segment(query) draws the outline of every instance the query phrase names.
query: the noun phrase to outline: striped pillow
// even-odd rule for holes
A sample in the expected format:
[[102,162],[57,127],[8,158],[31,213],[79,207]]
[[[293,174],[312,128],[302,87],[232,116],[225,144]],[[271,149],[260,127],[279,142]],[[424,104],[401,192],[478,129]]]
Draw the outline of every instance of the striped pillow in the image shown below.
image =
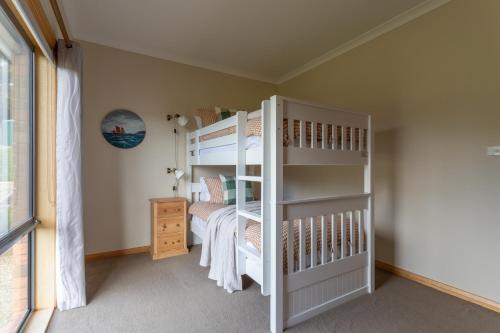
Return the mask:
[[214,108],[217,116],[217,120],[219,121],[234,116],[237,112],[239,110],[233,109],[224,108],[216,106]]
[[217,120],[217,115],[215,111],[216,110],[211,109],[201,108],[196,111],[196,116],[198,116],[201,118],[202,126],[205,127],[213,124],[218,121]]
[[207,187],[208,191],[210,194],[210,203],[215,204],[221,204],[224,202],[224,198],[223,194],[222,185],[221,179],[218,177],[204,177],[204,180]]
[[[226,205],[232,205],[236,204],[236,180],[234,176],[229,176],[219,175],[222,184],[223,192],[223,203]],[[253,201],[254,199],[252,186],[251,182],[245,182],[245,201]]]

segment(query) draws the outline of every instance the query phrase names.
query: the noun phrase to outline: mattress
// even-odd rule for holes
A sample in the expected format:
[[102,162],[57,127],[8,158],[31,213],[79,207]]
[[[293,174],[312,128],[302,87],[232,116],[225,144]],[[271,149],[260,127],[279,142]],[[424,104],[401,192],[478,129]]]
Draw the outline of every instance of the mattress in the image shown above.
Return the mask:
[[[200,217],[195,215],[192,215],[191,224],[192,228],[194,226],[197,230],[201,230],[205,231],[206,230],[207,222]],[[257,250],[253,243],[248,240],[246,242],[247,247],[249,247],[252,249]],[[196,235],[199,237],[203,239],[203,235]]]
[[[207,148],[203,149],[200,149],[199,154],[202,155],[219,152],[235,151],[236,149],[236,144],[227,144],[229,145],[224,145],[220,146]],[[245,145],[247,150],[250,149],[257,148],[261,146],[261,137],[259,136],[250,136],[246,138],[246,145]]]

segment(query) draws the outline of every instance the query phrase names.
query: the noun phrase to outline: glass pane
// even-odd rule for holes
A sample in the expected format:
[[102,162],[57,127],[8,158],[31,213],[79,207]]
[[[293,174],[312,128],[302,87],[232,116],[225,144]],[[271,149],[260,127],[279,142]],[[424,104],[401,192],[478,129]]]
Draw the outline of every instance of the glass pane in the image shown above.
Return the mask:
[[28,235],[26,235],[11,248],[0,256],[0,331],[6,333],[15,332],[29,310],[29,300],[28,295],[29,291],[28,264]]
[[31,61],[32,53],[30,48],[4,11],[0,9],[0,237],[27,221],[32,216],[30,194],[30,176],[31,172],[30,161],[30,127]]

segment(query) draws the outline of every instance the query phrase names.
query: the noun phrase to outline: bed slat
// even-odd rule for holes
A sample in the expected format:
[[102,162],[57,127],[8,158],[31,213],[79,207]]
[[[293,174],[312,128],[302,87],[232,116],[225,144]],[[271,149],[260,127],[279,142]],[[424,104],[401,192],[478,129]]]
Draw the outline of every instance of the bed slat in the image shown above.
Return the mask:
[[332,150],[337,150],[338,148],[338,133],[337,126],[334,124],[332,124]]
[[289,141],[288,146],[294,146],[295,142],[294,133],[294,120],[290,118],[288,118],[288,139]]
[[356,150],[354,149],[355,145],[355,128],[353,127],[349,127],[350,146],[350,150],[352,151]]
[[345,217],[345,213],[341,213],[340,215],[341,233],[341,258],[345,258],[346,256],[346,234]]
[[294,234],[293,227],[294,221],[288,221],[287,251],[287,266],[288,274],[290,274],[294,272],[294,244],[293,246],[294,240]]
[[321,216],[321,263],[326,265],[328,256],[327,255],[327,226],[325,216]]
[[305,248],[306,243],[306,239],[304,221],[303,219],[299,219],[299,270],[304,270],[306,267],[306,246]]
[[315,216],[310,218],[311,228],[311,257],[311,263],[310,268],[315,267],[317,264],[317,232]]
[[311,122],[311,148],[315,149],[316,147],[317,149],[317,123],[315,122]]
[[306,122],[302,120],[299,121],[300,136],[299,134],[300,143],[299,147],[301,148],[305,148],[306,146]]
[[349,239],[350,247],[349,252],[350,256],[354,255],[355,253],[355,242],[354,223],[354,211],[350,211],[349,214],[349,230],[350,228]]
[[364,211],[360,210],[358,212],[357,210],[358,229],[358,253],[362,253],[363,251],[363,224],[362,220],[363,216],[363,212]]
[[327,124],[323,123],[322,123],[321,127],[322,135],[322,144],[321,149],[327,149],[328,142],[327,139],[328,128]]
[[335,261],[337,258],[337,229],[336,218],[336,214],[332,214],[331,217],[331,221],[332,227],[331,225],[332,235],[331,245],[332,247],[332,261]]

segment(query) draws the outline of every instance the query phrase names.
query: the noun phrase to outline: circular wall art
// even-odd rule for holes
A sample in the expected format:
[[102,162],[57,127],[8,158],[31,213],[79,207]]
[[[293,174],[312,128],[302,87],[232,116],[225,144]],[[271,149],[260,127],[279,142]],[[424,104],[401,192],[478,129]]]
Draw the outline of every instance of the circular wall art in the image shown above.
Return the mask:
[[145,124],[141,118],[134,112],[126,110],[114,110],[107,114],[102,121],[101,126],[101,130],[104,137],[110,144],[118,148],[127,149],[136,147],[144,140],[146,132]]

